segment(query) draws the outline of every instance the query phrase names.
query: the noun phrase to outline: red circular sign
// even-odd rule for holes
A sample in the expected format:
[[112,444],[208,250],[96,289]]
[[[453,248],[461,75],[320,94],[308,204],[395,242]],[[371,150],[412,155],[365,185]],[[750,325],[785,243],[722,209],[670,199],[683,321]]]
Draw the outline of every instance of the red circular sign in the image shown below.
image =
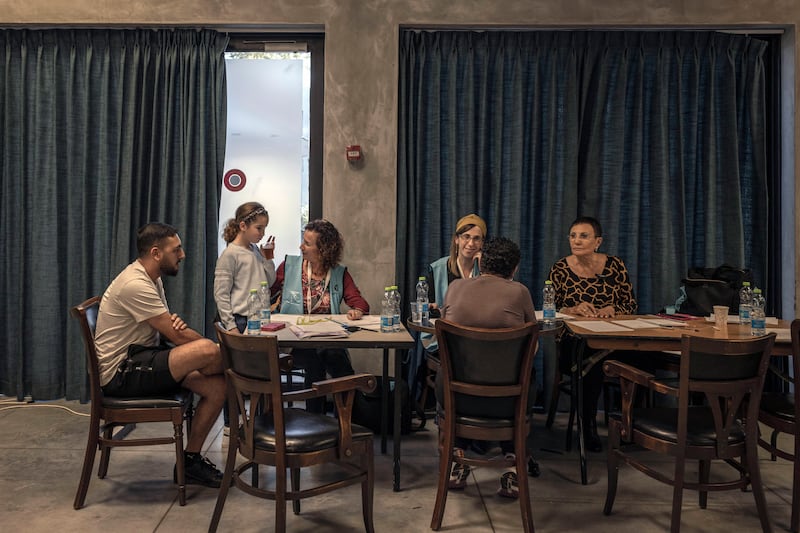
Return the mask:
[[234,193],[243,189],[246,183],[246,177],[243,171],[236,169],[230,169],[224,176],[223,182],[226,188]]

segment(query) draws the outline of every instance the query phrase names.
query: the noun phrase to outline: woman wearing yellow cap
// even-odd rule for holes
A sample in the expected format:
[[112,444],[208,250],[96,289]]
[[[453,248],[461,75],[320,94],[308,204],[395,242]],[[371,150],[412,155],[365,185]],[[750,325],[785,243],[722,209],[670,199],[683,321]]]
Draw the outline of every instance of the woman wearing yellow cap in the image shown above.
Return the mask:
[[442,306],[449,284],[455,279],[476,277],[480,275],[479,266],[480,251],[487,233],[486,222],[476,214],[468,214],[457,222],[451,243],[449,255],[434,261],[429,267],[428,274],[430,309],[437,309]]

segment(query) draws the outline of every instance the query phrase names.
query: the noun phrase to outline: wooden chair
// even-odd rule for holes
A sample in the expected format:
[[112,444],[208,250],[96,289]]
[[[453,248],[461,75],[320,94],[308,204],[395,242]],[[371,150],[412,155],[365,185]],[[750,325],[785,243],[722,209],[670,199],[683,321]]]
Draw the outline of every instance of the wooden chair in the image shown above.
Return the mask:
[[[368,392],[375,388],[376,378],[369,374],[360,374],[313,383],[311,390],[282,391],[280,375],[291,363],[291,357],[279,357],[277,336],[247,336],[225,331],[220,324],[216,324],[225,370],[231,425],[230,441],[224,476],[209,529],[210,533],[217,530],[231,481],[240,489],[251,495],[276,501],[274,531],[283,532],[286,528],[286,500],[292,501],[294,514],[300,514],[300,499],[322,494],[357,483],[361,483],[363,520],[367,532],[373,532],[373,489],[374,485],[373,454],[373,434],[370,430],[351,423],[352,407],[356,389]],[[345,472],[333,481],[300,490],[300,472],[302,468],[326,463],[337,463]],[[338,418],[308,412],[302,409],[284,406],[284,402],[304,400],[328,394],[333,394]],[[244,472],[256,469],[260,464],[275,467],[274,491],[245,482]],[[237,454],[244,458],[246,462],[236,467]],[[287,486],[287,467],[291,473],[291,490]]]
[[[440,318],[436,323],[436,332],[439,344],[440,368],[442,395],[437,395],[439,403],[443,405],[439,412],[440,456],[437,492],[431,526],[434,531],[441,527],[448,491],[448,485],[452,462],[469,465],[502,467],[515,466],[518,474],[519,498],[524,532],[534,532],[526,467],[528,455],[525,441],[529,432],[534,398],[529,394],[533,361],[535,354],[539,329],[537,323],[529,323],[517,328],[489,329],[464,327]],[[453,457],[453,450],[456,436],[466,438],[493,441],[514,441],[515,460]]]
[[[102,480],[107,473],[111,449],[118,446],[147,446],[167,444],[174,444],[176,456],[176,473],[180,506],[186,504],[185,485],[183,435],[183,420],[187,418],[187,431],[191,421],[193,394],[187,390],[181,390],[172,395],[130,398],[105,396],[100,386],[99,375],[99,364],[94,342],[94,335],[100,298],[93,297],[71,309],[72,316],[78,319],[86,351],[90,390],[91,409],[87,444],[81,476],[73,507],[78,510],[84,505],[97,449],[101,451],[98,475]],[[173,436],[127,439],[114,434],[114,429],[128,425],[148,422],[172,422]]]
[[[656,380],[654,376],[618,361],[605,361],[604,368],[606,375],[619,379],[623,397],[621,413],[611,414],[609,431],[608,468],[608,489],[603,514],[610,515],[616,494],[619,465],[624,462],[651,477],[673,487],[671,532],[679,532],[683,489],[698,490],[700,508],[706,508],[708,491],[743,489],[750,483],[763,531],[771,531],[759,469],[757,451],[759,402],[771,351],[775,338],[775,333],[763,337],[739,340],[713,339],[683,335],[678,387]],[[636,387],[644,387],[665,395],[677,397],[678,407],[632,408]],[[674,472],[671,477],[646,462],[647,455],[639,456],[642,448],[659,453],[671,455],[675,458]],[[711,460],[721,460],[735,469],[736,477],[712,482],[710,476]],[[699,474],[696,482],[686,480],[685,462],[693,459],[699,462]],[[689,405],[691,394],[702,394],[706,400],[705,405]]]
[[[766,393],[762,396],[758,421],[772,429],[769,443],[759,435],[759,445],[770,452],[773,462],[778,457],[791,461],[795,464],[793,469],[792,504],[790,531],[797,533],[800,529],[800,469],[796,464],[800,455],[800,405],[797,401],[796,396],[800,382],[800,319],[795,319],[791,325],[792,357],[792,376],[786,376],[779,374],[791,384],[792,389],[786,393],[770,392]],[[786,433],[791,436],[793,446],[792,451],[779,448],[777,442],[779,433]]]

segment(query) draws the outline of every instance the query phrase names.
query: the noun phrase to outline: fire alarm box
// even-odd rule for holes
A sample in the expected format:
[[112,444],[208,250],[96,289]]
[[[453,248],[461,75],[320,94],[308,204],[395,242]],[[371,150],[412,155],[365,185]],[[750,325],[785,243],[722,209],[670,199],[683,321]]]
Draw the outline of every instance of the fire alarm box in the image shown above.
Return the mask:
[[346,147],[346,157],[349,162],[356,162],[361,160],[362,154],[360,145],[352,145]]

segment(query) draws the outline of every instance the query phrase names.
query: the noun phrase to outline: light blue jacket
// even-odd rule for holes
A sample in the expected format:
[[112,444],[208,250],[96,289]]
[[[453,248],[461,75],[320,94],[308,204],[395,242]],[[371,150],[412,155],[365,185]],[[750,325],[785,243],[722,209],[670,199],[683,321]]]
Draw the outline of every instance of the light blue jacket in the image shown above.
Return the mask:
[[[302,285],[302,266],[303,262],[301,256],[286,256],[284,264],[284,279],[282,291],[280,312],[286,314],[304,314],[304,297]],[[331,314],[339,314],[343,291],[343,276],[346,268],[337,264],[330,271],[331,277],[328,285],[331,301]]]

